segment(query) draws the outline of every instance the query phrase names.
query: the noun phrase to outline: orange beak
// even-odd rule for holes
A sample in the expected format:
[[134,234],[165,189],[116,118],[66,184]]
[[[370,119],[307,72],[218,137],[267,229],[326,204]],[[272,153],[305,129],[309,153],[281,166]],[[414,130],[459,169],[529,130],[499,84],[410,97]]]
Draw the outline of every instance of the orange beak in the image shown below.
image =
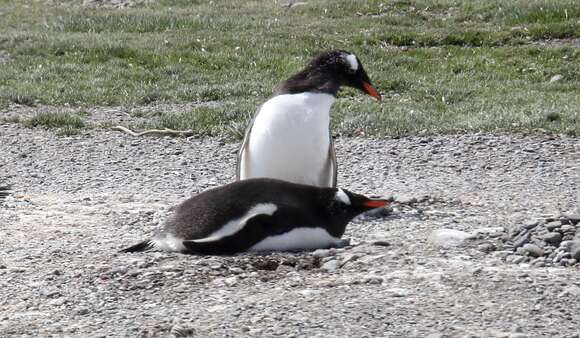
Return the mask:
[[387,200],[369,200],[363,203],[363,205],[364,207],[369,208],[376,208],[385,207],[389,204]]
[[362,84],[364,89],[366,93],[374,98],[378,101],[381,101],[381,96],[378,92],[374,86],[369,83],[365,81],[363,81]]

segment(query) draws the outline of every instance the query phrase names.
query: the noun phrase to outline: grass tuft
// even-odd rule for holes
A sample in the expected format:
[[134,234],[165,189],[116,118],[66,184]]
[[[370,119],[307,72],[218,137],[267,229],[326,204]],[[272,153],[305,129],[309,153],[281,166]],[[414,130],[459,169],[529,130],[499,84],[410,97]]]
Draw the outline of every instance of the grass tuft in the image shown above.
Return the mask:
[[39,113],[28,119],[24,120],[23,124],[30,128],[39,127],[43,127],[47,129],[57,129],[57,135],[65,136],[69,136],[77,134],[83,129],[87,127],[83,116],[86,116],[86,113],[73,114],[71,113],[62,113]]

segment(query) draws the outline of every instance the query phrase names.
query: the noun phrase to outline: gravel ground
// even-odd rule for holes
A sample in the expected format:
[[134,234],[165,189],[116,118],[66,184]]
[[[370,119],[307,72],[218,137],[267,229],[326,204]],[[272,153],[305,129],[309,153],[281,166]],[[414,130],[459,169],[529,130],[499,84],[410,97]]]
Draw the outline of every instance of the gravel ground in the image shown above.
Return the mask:
[[149,236],[173,205],[195,193],[233,180],[237,144],[218,139],[136,138],[117,132],[91,130],[75,137],[58,137],[51,131],[26,129],[16,124],[0,124],[0,185],[11,183],[15,192],[0,207],[0,336],[33,336],[152,337],[156,336],[241,337],[303,336],[307,337],[580,337],[580,265],[552,266],[507,262],[493,247],[502,245],[501,234],[531,220],[579,210],[579,139],[561,136],[471,135],[379,139],[341,138],[336,140],[340,169],[339,185],[356,192],[394,197],[403,203],[384,218],[363,217],[350,224],[345,236],[351,239],[350,247],[304,253],[200,257],[158,252],[119,255],[116,251]]

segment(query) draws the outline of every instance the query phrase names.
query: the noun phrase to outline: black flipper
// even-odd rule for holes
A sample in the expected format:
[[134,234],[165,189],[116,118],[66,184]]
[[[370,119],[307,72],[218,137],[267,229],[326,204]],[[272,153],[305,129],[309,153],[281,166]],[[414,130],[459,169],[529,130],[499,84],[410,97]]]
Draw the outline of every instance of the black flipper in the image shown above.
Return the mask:
[[118,252],[123,253],[140,252],[147,251],[153,248],[154,246],[153,242],[151,240],[148,240],[144,241],[124,249]]
[[215,241],[201,242],[197,242],[193,240],[189,240],[183,241],[183,244],[186,248],[185,254],[200,255],[230,255],[238,253],[243,251],[236,243],[232,238],[236,236],[231,236],[225,237]]

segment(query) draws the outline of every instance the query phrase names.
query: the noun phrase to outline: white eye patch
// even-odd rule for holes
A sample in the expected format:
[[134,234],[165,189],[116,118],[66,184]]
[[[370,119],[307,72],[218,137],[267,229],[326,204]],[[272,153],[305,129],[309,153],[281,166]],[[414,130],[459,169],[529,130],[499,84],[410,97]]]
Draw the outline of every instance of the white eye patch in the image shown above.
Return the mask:
[[350,68],[354,71],[356,71],[358,68],[359,67],[358,62],[355,55],[351,54],[349,54],[344,56],[345,61],[349,64]]
[[339,188],[336,193],[335,196],[335,200],[343,203],[347,205],[351,205],[351,203],[350,199],[346,193],[341,189]]

